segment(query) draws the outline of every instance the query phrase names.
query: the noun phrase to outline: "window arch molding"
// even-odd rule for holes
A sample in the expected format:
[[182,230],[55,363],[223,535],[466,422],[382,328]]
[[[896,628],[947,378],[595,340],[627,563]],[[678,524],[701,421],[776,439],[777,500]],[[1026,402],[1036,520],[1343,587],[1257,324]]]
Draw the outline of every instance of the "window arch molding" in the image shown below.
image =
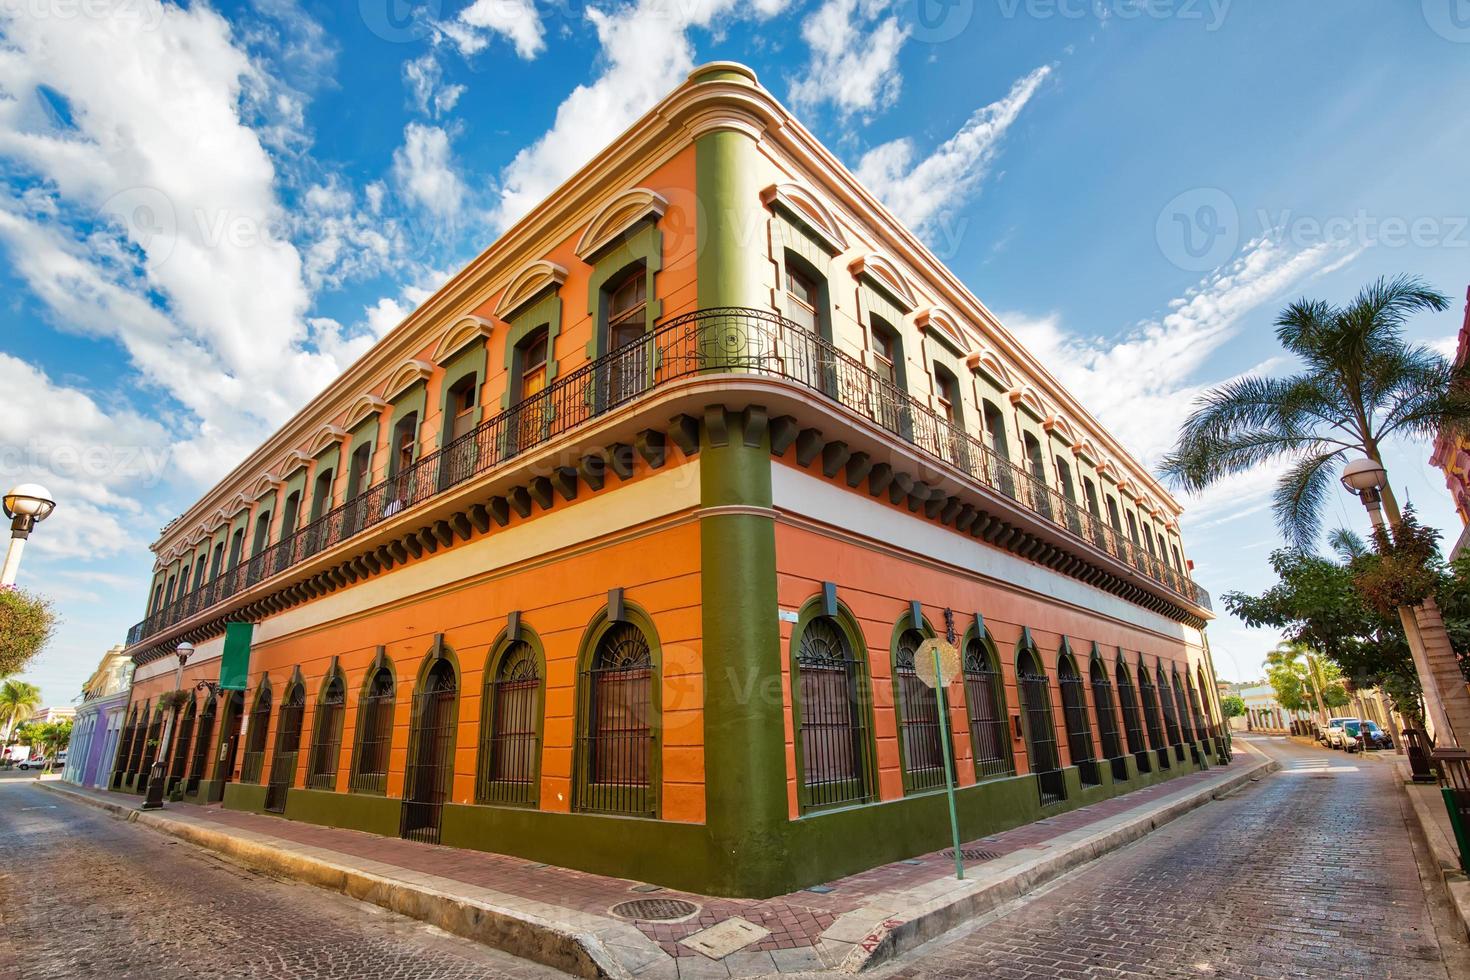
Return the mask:
[[977,615],[976,620],[963,634],[960,647],[967,723],[977,781],[1015,775],[1015,766],[1002,659],[990,632]]
[[[650,614],[636,603],[620,599],[617,613],[607,604],[588,621],[578,648],[573,763],[572,811],[659,818],[662,796],[662,652],[658,632]],[[628,680],[615,676],[624,668],[608,668],[607,678],[629,687],[599,687],[598,665],[603,656],[616,657],[638,640],[629,630],[636,630],[646,648],[648,683],[641,702],[629,705],[625,699],[640,696]],[[621,713],[631,728],[597,730],[623,732],[617,736],[599,736],[592,728],[598,708]],[[605,769],[598,753],[619,752]],[[599,772],[623,779],[598,780]],[[612,717],[609,724],[617,724],[622,719]]]
[[[945,780],[943,729],[931,689],[918,679],[914,654],[918,644],[937,636],[933,626],[914,602],[894,623],[889,645],[892,691],[901,770],[905,795],[944,788]],[[951,696],[946,685],[943,695],[943,711],[949,712]],[[951,759],[953,751],[951,735]]]
[[[840,599],[829,604],[823,595],[812,596],[799,610],[788,645],[788,662],[791,679],[791,704],[796,783],[799,809],[804,813],[871,802],[877,799],[876,742],[873,717],[873,695],[869,653],[860,624],[850,609]],[[850,662],[847,689],[857,716],[848,718],[852,733],[852,779],[808,783],[807,777],[813,766],[803,733],[805,725],[810,724],[800,683],[802,666],[803,642],[817,620],[829,621],[846,643]]]
[[503,628],[489,647],[482,678],[482,693],[478,739],[475,800],[479,804],[530,807],[539,807],[541,769],[543,752],[547,669],[543,642],[535,630],[522,622],[515,633]]

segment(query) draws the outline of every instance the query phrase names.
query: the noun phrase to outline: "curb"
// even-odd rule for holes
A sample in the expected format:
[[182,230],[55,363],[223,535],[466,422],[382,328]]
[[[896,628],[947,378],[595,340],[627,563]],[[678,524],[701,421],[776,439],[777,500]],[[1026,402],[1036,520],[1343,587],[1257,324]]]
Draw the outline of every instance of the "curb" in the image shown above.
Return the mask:
[[1408,798],[1416,820],[1430,848],[1432,858],[1437,866],[1466,936],[1470,939],[1470,878],[1460,866],[1457,846],[1455,842],[1446,838],[1443,830],[1427,807],[1444,808],[1443,800],[1438,786],[1428,787],[1434,791],[1415,791],[1413,784],[1401,781],[1401,788]]
[[[192,818],[184,819],[72,790],[60,781],[38,784],[56,794],[220,854],[240,864],[285,879],[315,885],[441,928],[450,933],[588,979],[624,980],[675,975],[675,962],[653,946],[630,925],[583,915],[581,923],[567,922],[436,888],[440,878],[406,870],[396,878],[337,863],[326,852],[252,831],[219,829]],[[875,908],[886,896],[873,896],[874,905],[841,916],[811,950],[819,961],[805,964],[801,970],[858,973],[879,965],[966,922],[1025,895],[1067,873],[1147,836],[1150,832],[1214,800],[1224,798],[1281,766],[1255,749],[1246,750],[1256,757],[1228,779],[1200,787],[1104,829],[1081,828],[1054,840],[1045,851],[1027,848],[994,862],[990,878],[937,879],[909,891],[889,894],[899,912]],[[453,882],[456,891],[492,892]]]
[[1220,799],[1281,766],[1275,759],[1262,758],[1229,779],[1135,817],[1117,827],[1088,834],[1055,853],[1032,858],[1011,868],[1004,878],[987,884],[979,881],[955,881],[945,895],[882,922],[863,938],[836,969],[853,974],[879,965],[964,923],[1025,895],[1064,874],[1147,836],[1150,832],[1214,800]]
[[282,847],[286,842],[245,831],[225,832],[206,826],[78,793],[53,783],[41,785],[49,791],[102,810],[123,819],[224,855],[241,864],[290,880],[312,884],[441,928],[448,932],[584,978],[624,978],[629,975],[597,937],[569,929],[522,911],[514,911],[441,891],[426,883],[397,880]]

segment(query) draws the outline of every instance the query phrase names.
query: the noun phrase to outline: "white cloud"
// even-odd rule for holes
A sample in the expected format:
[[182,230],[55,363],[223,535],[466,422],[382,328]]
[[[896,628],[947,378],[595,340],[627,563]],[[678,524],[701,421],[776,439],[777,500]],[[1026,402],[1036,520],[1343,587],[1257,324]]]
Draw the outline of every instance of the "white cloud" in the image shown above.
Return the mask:
[[453,168],[449,134],[441,127],[412,122],[405,127],[403,144],[393,155],[393,175],[406,197],[439,218],[451,219],[457,216],[465,199],[465,185]]
[[827,0],[803,22],[802,36],[812,50],[808,65],[791,83],[790,98],[797,109],[810,110],[830,102],[845,116],[884,109],[895,103],[903,86],[897,58],[910,33],[891,12],[894,5],[882,0]]
[[925,230],[935,221],[942,207],[956,207],[970,195],[987,174],[1006,133],[1053,68],[1043,65],[1015,82],[1006,97],[976,110],[959,130],[926,158],[916,161],[916,149],[911,139],[903,138],[876,146],[861,157],[856,176],[901,218],[916,229]]
[[456,44],[463,55],[474,55],[489,45],[489,35],[498,34],[511,42],[521,58],[531,60],[544,50],[544,28],[533,0],[475,0],[453,20],[442,23],[436,26]]
[[0,414],[0,469],[11,482],[38,482],[51,491],[59,506],[32,541],[38,554],[92,560],[145,547],[153,526],[138,527],[144,508],[136,496],[165,478],[170,464],[169,435],[161,425],[122,405],[105,409],[86,393],[54,382],[41,371],[12,356],[0,353],[0,390],[6,393],[6,411]]
[[404,66],[404,79],[409,88],[414,104],[419,111],[437,118],[452,110],[466,90],[466,86],[459,84],[444,84],[443,69],[432,48],[419,57],[406,62]]
[[1228,379],[1217,376],[1199,379],[1218,351],[1241,332],[1243,318],[1294,287],[1335,257],[1335,248],[1324,244],[1296,251],[1268,238],[1248,243],[1239,259],[1203,279],[1199,284],[1171,302],[1168,315],[1140,323],[1119,339],[1085,337],[1066,330],[1055,315],[1038,318],[1017,314],[1001,315],[1002,322],[1108,430],[1145,464],[1151,465],[1169,449],[1195,398],[1207,387]]
[[[503,173],[500,198],[493,212],[494,223],[501,228],[511,225],[682,80],[695,64],[689,29],[710,26],[720,17],[743,15],[748,11],[734,0],[707,0],[701,3],[670,3],[666,0],[639,0],[607,10],[588,8],[586,15],[596,32],[602,49],[603,67],[595,81],[577,86],[559,105],[552,127],[531,145],[520,151]],[[753,6],[754,15],[765,18],[783,9],[787,0],[763,0]]]

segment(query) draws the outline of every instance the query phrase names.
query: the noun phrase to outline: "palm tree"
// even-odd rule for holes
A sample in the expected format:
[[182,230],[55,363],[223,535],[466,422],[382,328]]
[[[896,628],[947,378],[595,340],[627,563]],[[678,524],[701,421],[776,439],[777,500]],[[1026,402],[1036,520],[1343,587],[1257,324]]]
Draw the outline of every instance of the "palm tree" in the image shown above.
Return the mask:
[[0,753],[0,759],[8,759],[14,727],[31,716],[39,706],[41,701],[40,691],[37,686],[26,682],[11,680],[7,680],[0,684],[0,726],[4,731],[4,751]]
[[[1308,645],[1298,642],[1283,642],[1265,656],[1268,676],[1274,681],[1277,675],[1289,675],[1305,694],[1305,703],[1316,705],[1322,724],[1326,724],[1330,717],[1328,708],[1344,706],[1349,701],[1341,685],[1338,672],[1317,655]],[[1278,687],[1278,701],[1282,693]]]
[[[1367,456],[1382,465],[1381,446],[1394,437],[1432,439],[1441,431],[1470,430],[1470,366],[1456,366],[1427,347],[1405,343],[1402,328],[1414,312],[1446,310],[1450,300],[1415,277],[1399,276],[1370,283],[1345,308],[1306,298],[1289,305],[1276,319],[1276,337],[1282,346],[1302,362],[1303,370],[1286,378],[1246,377],[1221,385],[1202,396],[1183,427],[1176,448],[1162,461],[1162,473],[1189,492],[1203,489],[1226,477],[1278,459],[1292,463],[1277,485],[1274,495],[1275,520],[1291,546],[1311,550],[1321,529],[1321,513],[1338,468],[1350,456]],[[1391,491],[1383,491],[1388,520],[1396,525],[1401,517]]]

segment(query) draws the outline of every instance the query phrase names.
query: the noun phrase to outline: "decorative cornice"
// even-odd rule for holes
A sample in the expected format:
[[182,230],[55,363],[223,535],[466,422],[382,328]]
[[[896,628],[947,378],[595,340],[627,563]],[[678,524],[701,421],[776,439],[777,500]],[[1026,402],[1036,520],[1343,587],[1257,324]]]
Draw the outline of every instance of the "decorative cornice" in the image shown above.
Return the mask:
[[552,262],[538,259],[525,265],[514,275],[502,294],[495,310],[495,317],[501,320],[509,320],[519,311],[537,299],[546,291],[560,287],[567,280],[568,272],[564,267]]
[[309,454],[314,457],[331,447],[333,443],[339,444],[348,435],[348,431],[343,427],[332,424],[326,424],[320,429],[310,445]]
[[406,361],[393,373],[386,387],[386,399],[390,402],[399,397],[415,384],[426,379],[432,375],[433,366],[421,360],[411,359]]
[[350,432],[369,418],[380,413],[387,407],[388,403],[385,399],[371,393],[360,395],[348,411],[344,421],[344,427]]
[[574,250],[575,254],[585,262],[594,262],[600,253],[620,240],[636,227],[646,221],[657,222],[667,210],[669,202],[663,195],[643,187],[637,187],[618,194],[599,211],[583,233]]
[[443,364],[474,342],[487,339],[491,336],[496,326],[492,321],[473,315],[466,315],[455,322],[441,337],[431,358],[435,364]]
[[879,253],[871,252],[853,259],[848,266],[849,271],[858,279],[865,279],[889,296],[906,312],[911,312],[919,305],[913,288],[906,277],[891,260]]
[[842,228],[830,209],[812,190],[796,182],[785,182],[771,185],[762,190],[760,195],[762,203],[771,210],[779,211],[808,231],[829,254],[835,256],[847,250],[849,245]]
[[915,323],[919,330],[932,335],[955,354],[963,354],[964,348],[963,331],[954,316],[943,307],[931,306],[919,312],[915,318]]

